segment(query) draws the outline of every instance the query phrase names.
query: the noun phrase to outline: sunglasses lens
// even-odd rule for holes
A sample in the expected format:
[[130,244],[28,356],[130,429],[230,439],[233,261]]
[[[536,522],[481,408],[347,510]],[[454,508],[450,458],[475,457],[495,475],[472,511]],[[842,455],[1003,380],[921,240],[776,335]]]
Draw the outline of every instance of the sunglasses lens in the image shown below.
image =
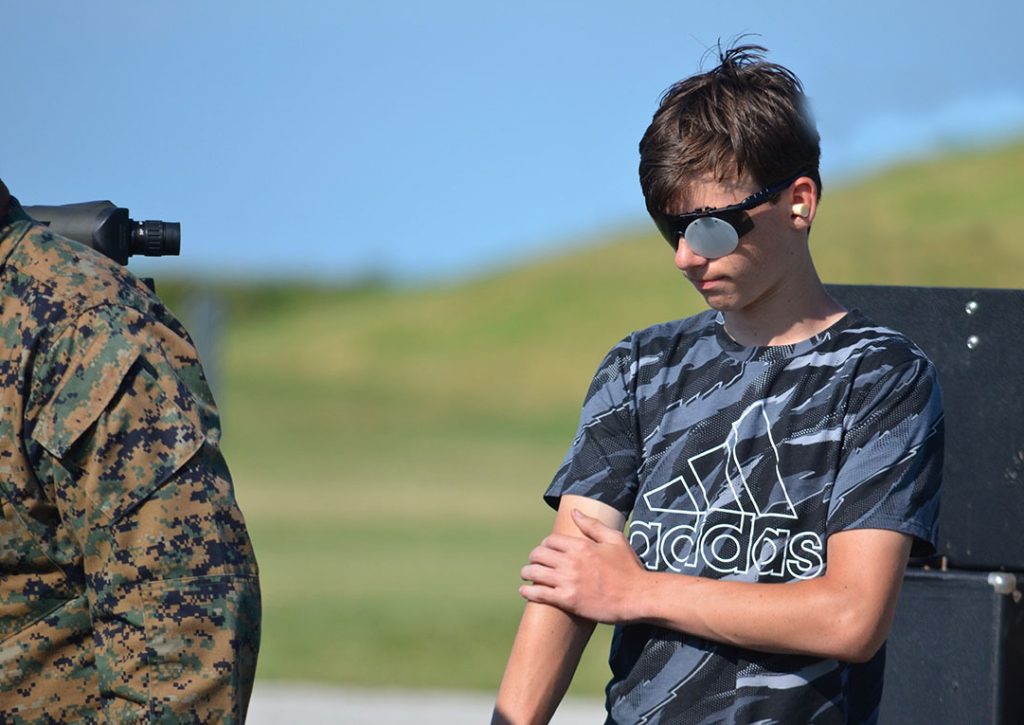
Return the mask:
[[718,258],[729,254],[737,248],[739,236],[735,228],[727,222],[718,218],[709,216],[696,219],[687,226],[684,235],[685,240],[690,249],[702,257],[709,258]]

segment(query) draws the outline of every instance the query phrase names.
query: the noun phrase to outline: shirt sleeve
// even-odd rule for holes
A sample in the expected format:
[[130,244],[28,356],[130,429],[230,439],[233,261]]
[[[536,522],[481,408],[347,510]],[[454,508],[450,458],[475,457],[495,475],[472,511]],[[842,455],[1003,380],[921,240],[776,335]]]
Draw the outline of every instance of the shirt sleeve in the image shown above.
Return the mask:
[[546,502],[557,510],[560,497],[565,494],[585,496],[605,503],[624,513],[631,511],[637,491],[639,451],[637,436],[634,381],[636,373],[634,347],[630,338],[626,338],[611,350],[598,367],[583,404],[577,433],[561,466],[544,495]]
[[194,349],[183,330],[125,307],[106,305],[88,310],[61,332],[39,356],[34,368],[25,419],[27,447],[38,478],[56,503],[63,523],[81,550],[87,596],[92,619],[96,664],[105,713],[112,722],[243,722],[252,685],[260,635],[260,595],[254,554],[219,445],[219,420]]
[[935,547],[944,444],[944,419],[941,393],[935,369],[925,357],[919,356],[898,364],[874,366],[860,373],[861,380],[853,392],[859,402],[851,408],[842,447],[840,467],[833,489],[829,508],[827,530],[829,535],[841,530],[871,528],[893,530],[915,536],[913,555],[920,556],[932,553]]

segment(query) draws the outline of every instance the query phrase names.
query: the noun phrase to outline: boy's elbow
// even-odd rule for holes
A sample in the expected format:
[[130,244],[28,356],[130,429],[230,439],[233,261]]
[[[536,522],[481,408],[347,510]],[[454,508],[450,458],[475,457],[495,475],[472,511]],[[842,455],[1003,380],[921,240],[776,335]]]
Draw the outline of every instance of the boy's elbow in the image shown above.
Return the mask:
[[839,618],[836,659],[853,663],[866,663],[874,657],[886,641],[891,627],[891,622],[877,616],[870,616],[863,613],[852,612],[849,617]]
[[838,659],[848,662],[860,664],[870,661],[878,652],[885,640],[884,638],[881,639],[874,638],[866,640],[862,640],[850,643],[844,650]]

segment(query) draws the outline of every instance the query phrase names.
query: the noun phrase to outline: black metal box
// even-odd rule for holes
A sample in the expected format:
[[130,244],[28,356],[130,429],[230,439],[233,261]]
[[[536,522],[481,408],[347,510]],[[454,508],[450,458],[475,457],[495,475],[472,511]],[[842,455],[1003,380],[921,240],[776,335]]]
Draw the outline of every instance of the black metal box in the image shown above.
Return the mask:
[[946,408],[946,450],[939,527],[938,553],[948,558],[950,567],[960,569],[1024,571],[1024,356],[1024,290],[878,286],[827,285],[831,294],[848,308],[858,308],[876,322],[899,330],[916,342],[930,357],[938,369]]
[[885,685],[879,723],[898,725],[909,723],[991,725],[1021,725],[1024,721],[1024,603],[1020,599],[1024,574],[951,571],[942,572],[910,569],[905,577],[894,624],[887,646]]

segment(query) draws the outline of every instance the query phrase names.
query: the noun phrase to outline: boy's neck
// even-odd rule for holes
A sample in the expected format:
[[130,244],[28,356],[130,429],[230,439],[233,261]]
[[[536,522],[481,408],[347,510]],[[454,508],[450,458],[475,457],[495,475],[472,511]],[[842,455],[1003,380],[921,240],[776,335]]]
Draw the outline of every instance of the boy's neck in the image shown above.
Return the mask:
[[724,311],[725,328],[730,337],[742,345],[749,347],[757,347],[794,344],[809,339],[830,327],[846,315],[846,310],[826,292],[816,273],[812,271],[811,278],[806,280],[804,284],[789,284],[778,289],[772,290],[755,304],[742,310]]

